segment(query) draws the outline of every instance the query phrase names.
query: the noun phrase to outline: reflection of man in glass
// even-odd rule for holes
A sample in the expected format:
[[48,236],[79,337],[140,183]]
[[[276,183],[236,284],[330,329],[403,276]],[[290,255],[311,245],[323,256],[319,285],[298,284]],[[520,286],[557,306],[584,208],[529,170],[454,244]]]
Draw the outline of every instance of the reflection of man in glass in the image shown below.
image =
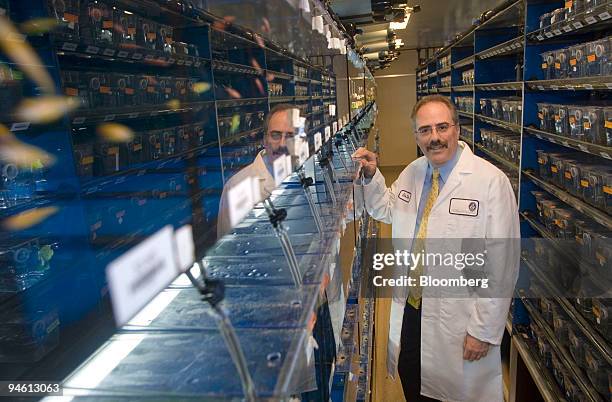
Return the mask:
[[289,104],[279,104],[271,109],[264,122],[264,149],[259,153],[251,164],[242,169],[230,178],[224,186],[219,207],[219,213],[217,227],[217,235],[220,237],[228,233],[231,229],[228,205],[227,194],[230,189],[249,177],[254,177],[259,179],[260,187],[260,192],[262,199],[268,198],[275,186],[273,163],[279,156],[288,154],[287,141],[293,138],[295,133],[295,129],[293,125],[292,112],[296,107]]

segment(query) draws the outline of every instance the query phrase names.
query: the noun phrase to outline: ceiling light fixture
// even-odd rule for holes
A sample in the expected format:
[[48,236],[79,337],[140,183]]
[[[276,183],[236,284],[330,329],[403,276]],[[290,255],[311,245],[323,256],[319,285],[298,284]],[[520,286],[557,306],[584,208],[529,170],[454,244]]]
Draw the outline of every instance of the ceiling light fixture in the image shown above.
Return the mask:
[[406,13],[406,17],[405,17],[404,21],[400,22],[391,22],[390,24],[390,28],[393,30],[401,30],[406,29],[411,15],[410,13]]
[[409,7],[405,7],[405,17],[403,21],[399,22],[393,22],[395,21],[390,22],[390,28],[394,30],[401,30],[406,29],[411,16],[413,14],[421,11],[421,9],[420,5],[414,5],[416,6]]

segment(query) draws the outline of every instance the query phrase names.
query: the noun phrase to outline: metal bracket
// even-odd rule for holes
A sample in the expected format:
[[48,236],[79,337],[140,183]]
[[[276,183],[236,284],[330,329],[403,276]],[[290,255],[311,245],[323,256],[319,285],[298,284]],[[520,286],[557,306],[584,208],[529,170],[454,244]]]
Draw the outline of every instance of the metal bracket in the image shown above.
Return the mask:
[[341,147],[343,143],[342,140],[338,139],[337,138],[334,142],[334,144],[338,152],[340,160],[343,166],[347,173],[350,173],[349,169],[345,162],[343,157],[342,156],[342,152],[340,148]]
[[343,135],[343,137],[347,143],[351,146],[352,150],[352,153],[354,153],[357,149],[355,142],[354,144],[354,139],[352,135],[352,129],[351,131],[351,135],[345,132]]
[[332,180],[329,173],[329,168],[328,166],[330,162],[327,158],[322,158],[318,161],[321,168],[321,171],[327,191],[332,201],[332,204],[335,208],[337,205],[337,201],[335,192]]
[[308,187],[312,186],[314,183],[313,178],[306,178],[302,169],[298,174],[307,200],[316,225],[320,237],[323,233],[323,225],[321,216],[319,210],[316,206],[311,193]]
[[203,300],[210,304],[216,317],[219,329],[240,378],[245,399],[250,402],[255,402],[257,398],[255,390],[255,386],[249,371],[247,361],[242,350],[239,340],[230,319],[222,308],[220,304],[223,300],[225,295],[224,283],[220,280],[206,279],[205,270],[200,262],[197,263],[202,273],[202,282],[195,278],[192,273],[188,270],[186,274],[190,281],[203,297]]
[[296,288],[301,288],[302,284],[302,280],[301,273],[299,269],[299,264],[289,238],[287,231],[282,222],[287,216],[287,211],[284,209],[276,209],[270,200],[267,198],[264,202],[264,206],[268,214],[270,222],[274,226],[275,233],[278,238],[285,256]]

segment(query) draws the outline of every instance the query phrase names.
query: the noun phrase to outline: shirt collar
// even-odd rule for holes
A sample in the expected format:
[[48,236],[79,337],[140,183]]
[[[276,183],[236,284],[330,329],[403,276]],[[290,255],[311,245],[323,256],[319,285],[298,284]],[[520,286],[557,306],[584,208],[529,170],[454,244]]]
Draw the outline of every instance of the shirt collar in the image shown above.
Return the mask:
[[[453,158],[441,166],[439,168],[440,174],[440,178],[444,184],[445,183],[456,165],[460,157],[463,150],[462,144],[459,144],[453,157]],[[427,169],[426,178],[427,181],[431,181],[433,173],[433,167],[428,160],[428,165]]]

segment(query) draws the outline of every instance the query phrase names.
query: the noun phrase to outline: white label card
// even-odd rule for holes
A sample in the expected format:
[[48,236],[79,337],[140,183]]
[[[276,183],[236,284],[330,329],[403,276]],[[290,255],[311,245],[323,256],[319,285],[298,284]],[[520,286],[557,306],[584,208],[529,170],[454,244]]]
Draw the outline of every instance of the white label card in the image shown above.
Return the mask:
[[478,216],[479,208],[479,201],[477,200],[469,199],[451,198],[449,206],[449,213],[455,215],[474,216]]
[[322,137],[320,132],[316,132],[314,136],[314,147],[316,153],[321,147],[322,143]]
[[175,264],[174,243],[174,232],[172,226],[168,225],[116,259],[107,266],[106,273],[115,320],[118,327],[123,326],[154,297],[171,283],[179,273]]
[[328,126],[326,126],[325,129],[325,142],[326,142],[330,139],[331,135],[331,128]]
[[287,175],[288,177],[293,172],[292,159],[291,155],[286,155],[285,159]]
[[301,166],[305,163],[309,156],[309,148],[308,141],[302,141],[299,154],[299,162]]
[[276,158],[273,163],[274,177],[276,186],[280,185],[284,179],[288,176],[287,165],[286,160],[287,156],[283,155]]
[[300,110],[296,108],[295,108],[293,109],[291,109],[291,114],[292,124],[294,128],[304,127],[301,125]]
[[262,184],[259,183],[263,183],[263,180],[259,178],[251,178],[251,182],[252,200],[253,205],[257,204],[263,200],[262,193],[261,195]]
[[27,130],[30,126],[31,123],[29,122],[20,122],[18,123],[13,123],[10,129],[10,131],[20,131]]
[[310,13],[310,7],[309,0],[300,0],[299,7],[306,13]]
[[228,191],[228,203],[230,223],[232,227],[236,226],[250,211],[254,203],[252,187],[253,185],[252,181],[257,181],[256,178],[249,177],[242,181]]
[[338,124],[337,122],[333,122],[332,124],[333,128],[333,133],[335,134],[338,130]]
[[193,233],[191,225],[185,225],[175,231],[175,242],[177,254],[178,267],[181,272],[185,272],[193,266],[195,259],[195,249],[193,237]]
[[323,17],[321,16],[316,16],[315,19],[315,28],[320,34],[324,34],[324,24]]
[[330,116],[335,116],[336,112],[336,105],[334,104],[330,104],[329,107],[329,112]]

